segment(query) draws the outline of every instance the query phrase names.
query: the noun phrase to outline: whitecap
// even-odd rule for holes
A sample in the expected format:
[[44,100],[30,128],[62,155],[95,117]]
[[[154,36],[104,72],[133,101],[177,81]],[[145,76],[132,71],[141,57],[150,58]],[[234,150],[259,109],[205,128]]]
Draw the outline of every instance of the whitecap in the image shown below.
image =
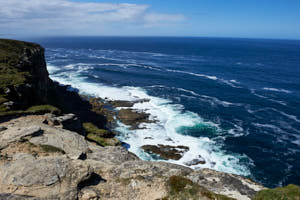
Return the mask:
[[255,89],[250,89],[250,92],[254,95],[261,98],[268,100],[272,102],[280,104],[284,106],[288,106],[287,105],[284,101],[275,100],[270,98],[263,95],[257,94],[255,91]]
[[285,89],[281,89],[273,88],[264,87],[263,90],[271,91],[276,92],[290,93],[293,93],[290,91]]
[[178,70],[174,70],[166,69],[166,71],[178,73],[182,73],[191,75],[200,77],[204,77],[212,80],[217,80],[219,79],[215,76],[211,76],[209,75],[199,74],[190,72]]

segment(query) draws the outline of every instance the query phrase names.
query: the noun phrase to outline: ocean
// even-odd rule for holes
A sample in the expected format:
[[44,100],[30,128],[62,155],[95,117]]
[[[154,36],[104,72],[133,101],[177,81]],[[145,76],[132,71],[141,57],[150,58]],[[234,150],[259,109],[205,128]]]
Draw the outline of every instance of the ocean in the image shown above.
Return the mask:
[[203,38],[158,37],[53,37],[30,39],[45,47],[48,70],[52,79],[76,89],[82,94],[97,97],[119,100],[126,100],[149,99],[150,101],[133,105],[135,109],[143,110],[151,115],[150,119],[156,119],[156,123],[144,124],[144,129],[132,130],[120,122],[116,128],[119,133],[118,138],[127,144],[129,150],[145,160],[158,160],[158,158],[143,152],[140,147],[146,144],[155,144],[182,145],[187,146],[191,149],[178,161],[167,161],[182,165],[200,155],[207,163],[194,166],[195,169],[202,168],[209,168],[225,172],[246,176],[269,187],[281,186],[291,183],[300,185],[300,41],[286,40]]

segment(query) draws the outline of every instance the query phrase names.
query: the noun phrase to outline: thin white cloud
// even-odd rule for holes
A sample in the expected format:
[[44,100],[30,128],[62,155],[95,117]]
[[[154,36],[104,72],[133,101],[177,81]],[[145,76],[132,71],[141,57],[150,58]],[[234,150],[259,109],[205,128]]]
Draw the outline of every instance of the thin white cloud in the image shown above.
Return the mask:
[[58,31],[58,33],[67,33],[71,30],[84,33],[88,30],[94,33],[101,34],[104,27],[109,29],[113,26],[121,25],[122,26],[128,25],[135,26],[154,26],[162,24],[175,23],[183,20],[185,16],[177,14],[151,13],[150,6],[148,5],[121,3],[116,4],[110,3],[80,2],[73,2],[69,0],[0,0],[0,28],[9,32],[42,33],[51,33],[51,31]]
[[184,20],[185,19],[184,15],[180,14],[169,14],[153,13],[149,13],[144,16],[145,21],[147,26],[164,25],[162,24],[173,22],[179,22]]

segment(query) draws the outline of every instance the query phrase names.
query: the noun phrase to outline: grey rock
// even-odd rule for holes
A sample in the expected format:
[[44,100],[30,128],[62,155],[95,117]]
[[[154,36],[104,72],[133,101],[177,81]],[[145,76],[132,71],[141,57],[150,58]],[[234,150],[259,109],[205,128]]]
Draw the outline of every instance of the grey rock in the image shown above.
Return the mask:
[[13,194],[20,195],[26,195],[39,198],[46,198],[50,199],[55,197],[58,199],[76,199],[78,195],[78,191],[77,187],[79,183],[89,178],[92,172],[91,167],[82,161],[78,160],[71,160],[62,156],[38,158],[37,159],[29,155],[24,154],[14,157],[14,161],[4,165],[0,166],[0,193],[4,193],[6,188],[13,187],[18,187],[18,190]]
[[81,190],[80,193],[79,200],[99,200],[100,198],[100,196],[97,191],[96,191],[91,188],[85,188]]
[[240,176],[227,173],[219,172],[209,169],[202,169],[192,173],[188,175],[188,178],[192,180],[193,182],[198,184],[204,187],[209,190],[218,194],[222,194],[236,199],[243,200],[249,200],[255,195],[258,190],[266,189],[261,185],[256,183],[248,179],[244,178]]
[[69,113],[71,114],[67,114],[60,116],[56,116],[52,114],[46,114],[45,116],[47,123],[47,124],[56,126],[60,125],[62,128],[76,132],[80,133],[84,133],[82,125],[80,121],[75,114]]
[[0,195],[0,199],[3,200],[42,200],[39,198],[37,198],[25,195],[18,195],[10,193],[1,193]]
[[73,159],[77,159],[79,158],[88,151],[88,144],[84,137],[75,132],[70,131],[63,129],[58,128],[49,126],[44,124],[40,124],[41,128],[44,132],[44,134],[36,137],[31,138],[29,141],[34,144],[39,145],[48,145],[56,147],[63,150],[69,157]]
[[190,161],[184,163],[185,165],[190,166],[201,164],[205,164],[206,162],[204,158],[200,155],[199,154],[198,158],[196,158]]
[[114,164],[117,165],[123,163],[127,161],[139,160],[139,158],[137,156],[130,152],[125,149],[124,147],[120,146],[112,146],[102,147],[94,145],[90,145],[89,148],[92,152],[87,154],[87,159],[95,160],[96,161],[100,161],[104,163]]
[[6,130],[7,130],[7,128],[3,126],[0,126],[0,132]]
[[32,126],[16,126],[10,127],[7,129],[1,132],[0,137],[0,148],[2,148],[6,146],[10,143],[14,142],[21,141],[29,137],[35,136],[41,134],[42,132],[40,127],[35,125],[30,125]]

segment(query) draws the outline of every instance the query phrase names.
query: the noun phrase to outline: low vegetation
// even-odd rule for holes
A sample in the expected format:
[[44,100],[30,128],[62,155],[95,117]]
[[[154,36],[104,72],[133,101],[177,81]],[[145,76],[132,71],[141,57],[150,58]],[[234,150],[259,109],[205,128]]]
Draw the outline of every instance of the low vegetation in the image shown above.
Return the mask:
[[3,116],[21,115],[30,114],[43,114],[48,113],[59,114],[61,113],[60,109],[57,108],[51,105],[40,105],[29,107],[28,109],[24,110],[10,110],[6,109],[4,105],[0,105],[0,117]]
[[289,184],[291,185],[289,185],[285,187],[280,187],[273,189],[271,189],[263,190],[257,193],[253,200],[300,200],[300,186]]
[[95,142],[100,145],[103,146],[109,146],[108,142],[107,144],[105,140],[105,139],[95,134],[91,133],[87,134],[86,138],[91,141]]
[[167,187],[169,191],[169,195],[166,197],[162,199],[165,200],[181,200],[190,199],[197,200],[201,198],[202,199],[215,200],[232,200],[232,198],[227,197],[223,195],[216,194],[194,183],[190,180],[184,177],[180,176],[171,176],[167,182]]
[[96,135],[100,137],[106,137],[108,138],[112,136],[112,133],[109,131],[104,129],[100,129],[92,123],[83,123],[83,126],[87,134],[92,134]]
[[20,60],[20,56],[24,55],[23,54],[22,50],[26,49],[39,47],[39,45],[31,43],[5,39],[6,40],[2,39],[0,41],[0,89],[2,89],[8,86],[8,85],[17,86],[23,84],[30,75],[29,72],[27,72],[20,68],[16,67],[15,67],[18,63]]
[[59,114],[61,113],[60,109],[57,108],[51,105],[36,105],[38,106],[33,106],[27,109],[25,112],[29,114],[43,114],[48,113]]
[[55,152],[60,153],[65,154],[65,153],[62,149],[49,145],[40,145],[41,149],[45,152],[50,153],[57,153]]
[[116,146],[121,145],[121,142],[116,138],[114,138],[115,134],[109,131],[110,130],[100,129],[92,123],[88,123],[90,122],[86,123],[83,123],[83,127],[86,133],[86,138],[91,141],[96,143],[102,146]]

